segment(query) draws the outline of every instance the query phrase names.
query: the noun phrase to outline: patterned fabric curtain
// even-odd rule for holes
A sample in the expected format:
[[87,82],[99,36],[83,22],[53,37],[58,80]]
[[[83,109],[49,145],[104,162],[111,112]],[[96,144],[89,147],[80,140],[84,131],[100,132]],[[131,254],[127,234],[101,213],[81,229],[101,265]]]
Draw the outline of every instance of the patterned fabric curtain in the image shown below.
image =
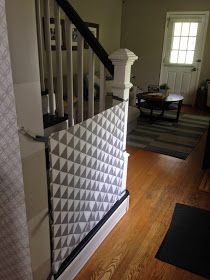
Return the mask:
[[29,246],[27,226],[23,181],[18,133],[17,128],[17,119],[15,107],[15,103],[11,70],[9,51],[6,20],[5,7],[5,0],[0,0],[0,280],[28,280],[32,279],[30,255]]

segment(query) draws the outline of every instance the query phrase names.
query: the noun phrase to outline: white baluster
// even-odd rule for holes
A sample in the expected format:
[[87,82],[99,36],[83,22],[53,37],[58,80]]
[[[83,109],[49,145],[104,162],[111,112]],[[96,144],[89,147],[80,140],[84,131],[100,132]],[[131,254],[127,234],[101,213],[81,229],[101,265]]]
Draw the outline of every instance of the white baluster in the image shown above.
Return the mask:
[[137,86],[133,86],[132,92],[130,94],[130,105],[134,107],[136,107],[136,102],[138,91],[138,87]]
[[59,117],[63,117],[64,115],[64,110],[63,91],[63,79],[62,60],[62,46],[61,27],[61,23],[60,8],[57,3],[58,2],[54,1],[55,21],[55,28],[56,48],[56,83],[57,81],[56,90],[56,110]]
[[80,33],[78,31],[78,47],[77,60],[77,64],[78,86],[78,122],[83,122],[83,54],[84,44],[84,40]]
[[40,0],[36,0],[36,14],[37,32],[38,43],[39,61],[40,78],[41,90],[43,92],[45,92],[45,84],[44,67],[44,58],[43,52],[44,48],[43,43],[43,36],[42,21],[41,6],[41,2]]
[[67,101],[68,105],[67,109],[68,117],[68,123],[69,127],[74,125],[74,110],[73,91],[73,66],[72,47],[72,23],[68,20],[70,19],[66,18],[66,39],[67,57]]
[[88,91],[88,117],[90,118],[94,116],[94,85],[95,67],[95,55],[92,49],[90,47],[89,50],[89,65],[88,86],[89,84]]
[[[120,49],[115,52],[109,57],[111,60],[114,66],[114,80],[112,88],[113,88],[113,96],[119,99],[126,101],[125,118],[124,140],[124,150],[126,149],[127,129],[128,114],[129,94],[130,89],[132,86],[131,82],[130,84],[131,71],[131,67],[133,64],[138,58],[134,53],[127,49]],[[113,103],[118,104],[119,102],[120,101],[116,101]]]
[[51,45],[51,41],[50,22],[50,13],[49,0],[45,0],[44,4],[45,4],[44,14],[45,18],[45,39],[46,49],[47,67],[47,72],[48,86],[49,100],[50,114],[54,115],[55,114],[54,95],[53,75],[52,56]]
[[101,62],[100,65],[100,90],[99,105],[99,112],[101,112],[105,110],[105,68],[103,64]]

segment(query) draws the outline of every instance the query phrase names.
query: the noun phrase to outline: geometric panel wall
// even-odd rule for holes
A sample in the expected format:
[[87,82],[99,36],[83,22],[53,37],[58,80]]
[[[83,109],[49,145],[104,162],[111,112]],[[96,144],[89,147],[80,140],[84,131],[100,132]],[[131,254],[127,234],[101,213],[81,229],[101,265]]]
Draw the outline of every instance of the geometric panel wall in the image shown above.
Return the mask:
[[24,191],[22,169],[17,124],[17,119],[14,94],[9,50],[6,19],[5,4],[5,0],[0,0],[0,280],[31,280],[32,278],[29,244],[26,215]]
[[124,168],[125,163],[123,147],[124,135],[126,102],[123,102],[118,105],[111,108],[69,129],[54,133],[50,137],[49,143],[50,157],[50,175],[51,185],[50,185],[53,222],[51,229],[52,233],[53,259],[53,273],[57,273],[60,267],[63,262],[112,207],[124,194],[123,182]]

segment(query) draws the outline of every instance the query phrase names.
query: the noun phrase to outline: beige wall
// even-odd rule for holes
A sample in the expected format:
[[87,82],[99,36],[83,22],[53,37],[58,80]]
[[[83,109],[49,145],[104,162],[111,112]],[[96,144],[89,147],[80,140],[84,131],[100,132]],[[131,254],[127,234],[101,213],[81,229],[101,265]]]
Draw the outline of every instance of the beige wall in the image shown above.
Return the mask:
[[[158,84],[160,72],[165,25],[166,15],[167,12],[182,11],[206,11],[210,10],[210,0],[160,0],[156,1],[152,0],[124,0],[122,22],[122,28],[121,47],[125,47],[130,49],[135,52],[135,54],[139,56],[139,61],[135,63],[133,72],[136,76],[136,84],[145,89],[146,89],[148,84]],[[208,28],[207,38],[200,78],[201,81],[210,78],[210,28]]]
[[[43,134],[43,129],[41,99],[41,92],[39,78],[38,53],[37,46],[36,29],[34,0],[6,0],[6,7],[9,41],[12,64],[13,78],[17,112],[18,124],[19,127],[23,126],[30,131],[36,134]],[[46,280],[50,272],[50,249],[48,208],[47,187],[45,157],[45,145],[30,140],[20,134],[20,141],[21,155],[22,161],[27,215],[33,275],[33,280]]]
[[[120,48],[121,32],[122,5],[122,0],[85,0],[71,0],[70,3],[78,13],[82,19],[86,22],[96,23],[99,24],[99,40],[102,45],[108,54],[110,54],[114,51]],[[84,72],[87,73],[88,71],[88,56],[89,54],[88,50],[84,49]],[[67,52],[63,51],[63,72],[65,76],[66,70],[66,53]],[[73,52],[74,66],[74,72],[78,71],[77,70],[77,63],[76,56],[77,52],[75,51]],[[56,76],[56,63],[55,52],[53,52],[53,62],[54,76]],[[96,58],[96,71],[100,70],[99,69],[99,63]],[[54,6],[52,1],[51,4],[51,14],[53,14]],[[64,17],[64,13],[62,13],[62,18]]]
[[98,23],[99,25],[100,38],[99,39],[101,43],[108,53],[112,52],[120,47],[121,24],[122,8],[122,0],[79,0],[81,1],[75,0],[70,0],[71,4],[77,11],[84,21]]

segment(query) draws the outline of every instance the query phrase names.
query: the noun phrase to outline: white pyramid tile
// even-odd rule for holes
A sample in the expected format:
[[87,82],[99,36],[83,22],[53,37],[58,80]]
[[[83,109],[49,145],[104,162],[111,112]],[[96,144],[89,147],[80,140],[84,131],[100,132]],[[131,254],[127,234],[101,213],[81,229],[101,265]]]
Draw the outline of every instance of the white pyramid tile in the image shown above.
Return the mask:
[[[98,115],[93,118],[57,135],[55,134],[51,140],[51,165],[52,163],[51,176],[54,184],[50,184],[53,196],[53,205],[57,204],[57,209],[69,210],[61,215],[59,210],[56,215],[56,222],[61,223],[64,228],[58,227],[55,233],[62,238],[62,234],[68,233],[68,239],[63,242],[64,247],[59,254],[54,257],[53,269],[58,269],[61,263],[60,259],[65,259],[86,235],[106,213],[118,199],[122,180],[123,171],[122,169],[124,165],[117,159],[121,158],[123,153],[123,146],[122,142],[123,138],[124,105],[121,104]],[[56,195],[64,198],[60,202],[56,201]],[[54,155],[62,155],[59,161]],[[109,167],[112,163],[115,167]],[[66,172],[70,173],[66,177]],[[119,111],[118,107],[122,107]],[[113,181],[114,185],[110,185]],[[63,186],[67,187],[64,190]],[[66,195],[68,199],[66,202]]]

